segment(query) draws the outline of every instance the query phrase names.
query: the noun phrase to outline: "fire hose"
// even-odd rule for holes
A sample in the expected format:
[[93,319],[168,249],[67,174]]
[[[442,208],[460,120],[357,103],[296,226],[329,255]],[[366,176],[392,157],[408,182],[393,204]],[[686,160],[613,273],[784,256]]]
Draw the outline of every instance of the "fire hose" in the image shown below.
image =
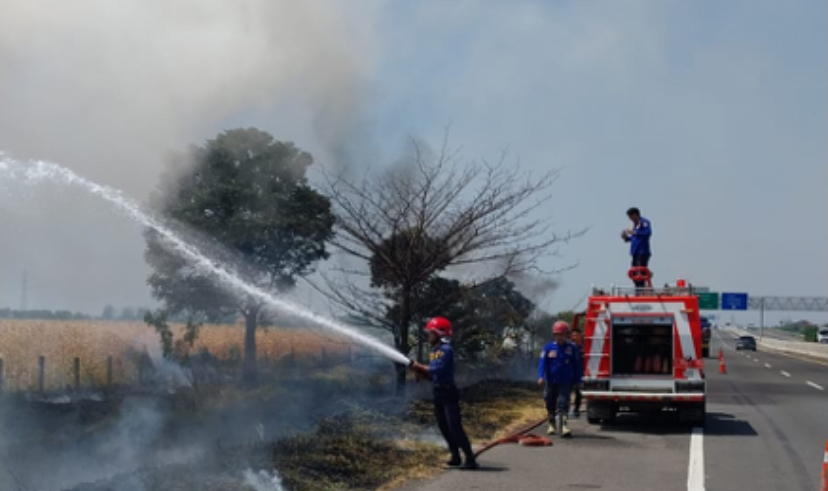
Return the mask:
[[552,446],[552,440],[548,438],[532,434],[526,434],[530,431],[546,422],[546,417],[529,425],[506,437],[487,443],[475,451],[475,456],[478,456],[484,452],[498,445],[506,443],[517,443],[523,446]]
[[[484,445],[475,451],[475,456],[478,456],[484,452],[498,445],[508,443],[516,443],[525,446],[552,446],[551,439],[533,434],[526,434],[530,431],[546,422],[547,418],[536,421],[505,437],[495,440]],[[415,364],[415,360],[409,360],[408,366],[411,367]]]

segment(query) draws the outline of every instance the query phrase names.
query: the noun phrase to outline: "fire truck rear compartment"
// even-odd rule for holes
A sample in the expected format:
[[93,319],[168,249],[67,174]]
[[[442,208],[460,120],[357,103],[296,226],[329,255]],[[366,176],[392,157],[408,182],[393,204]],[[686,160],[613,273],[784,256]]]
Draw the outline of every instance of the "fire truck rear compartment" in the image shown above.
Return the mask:
[[612,375],[672,375],[673,341],[673,326],[671,318],[660,318],[648,320],[621,317],[612,320]]

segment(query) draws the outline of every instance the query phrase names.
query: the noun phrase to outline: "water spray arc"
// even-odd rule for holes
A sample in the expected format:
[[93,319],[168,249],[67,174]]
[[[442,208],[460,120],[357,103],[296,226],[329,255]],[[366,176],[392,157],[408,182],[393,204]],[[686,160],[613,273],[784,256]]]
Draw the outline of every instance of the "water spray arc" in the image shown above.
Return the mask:
[[0,174],[23,182],[34,183],[41,181],[51,181],[79,187],[107,201],[133,221],[156,231],[168,244],[185,257],[197,268],[209,274],[238,293],[252,297],[275,309],[300,317],[312,323],[335,331],[371,349],[397,363],[405,365],[411,364],[411,360],[385,344],[348,326],[311,312],[292,302],[277,298],[257,287],[245,282],[235,274],[202,254],[193,246],[183,240],[157,220],[141,210],[140,206],[117,189],[92,182],[57,164],[43,161],[21,162],[10,158],[0,153]]

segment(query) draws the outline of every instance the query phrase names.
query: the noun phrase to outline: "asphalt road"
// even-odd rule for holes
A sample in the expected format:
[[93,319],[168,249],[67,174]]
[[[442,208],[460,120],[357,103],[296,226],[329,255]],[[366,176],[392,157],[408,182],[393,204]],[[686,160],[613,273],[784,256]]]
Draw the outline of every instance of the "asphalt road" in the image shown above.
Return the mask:
[[[828,366],[770,353],[742,353],[733,350],[732,336],[715,330],[713,350],[716,355],[721,347],[725,355],[727,374],[718,374],[718,360],[707,360],[708,394],[708,415],[704,430],[679,425],[667,417],[656,420],[627,416],[610,426],[592,426],[581,420],[572,422],[574,438],[570,440],[555,438],[553,447],[530,448],[513,445],[501,445],[483,454],[480,459],[482,469],[475,472],[451,470],[432,480],[412,484],[406,489],[422,491],[499,490],[518,491],[527,490],[680,491],[809,491],[818,489],[823,455],[828,437]],[[543,427],[535,431],[543,435]]]

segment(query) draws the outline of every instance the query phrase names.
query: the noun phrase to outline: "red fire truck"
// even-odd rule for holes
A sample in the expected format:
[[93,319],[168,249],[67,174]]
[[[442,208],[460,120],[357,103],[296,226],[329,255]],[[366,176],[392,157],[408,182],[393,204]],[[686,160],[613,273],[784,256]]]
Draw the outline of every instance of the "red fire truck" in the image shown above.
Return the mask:
[[680,279],[675,286],[636,288],[613,287],[608,291],[594,289],[585,313],[575,317],[575,323],[584,322],[584,377],[583,396],[587,403],[587,416],[590,424],[613,422],[619,412],[645,413],[669,411],[677,413],[679,420],[699,425],[704,425],[706,402],[706,385],[702,355],[703,338],[697,297],[690,286]]

